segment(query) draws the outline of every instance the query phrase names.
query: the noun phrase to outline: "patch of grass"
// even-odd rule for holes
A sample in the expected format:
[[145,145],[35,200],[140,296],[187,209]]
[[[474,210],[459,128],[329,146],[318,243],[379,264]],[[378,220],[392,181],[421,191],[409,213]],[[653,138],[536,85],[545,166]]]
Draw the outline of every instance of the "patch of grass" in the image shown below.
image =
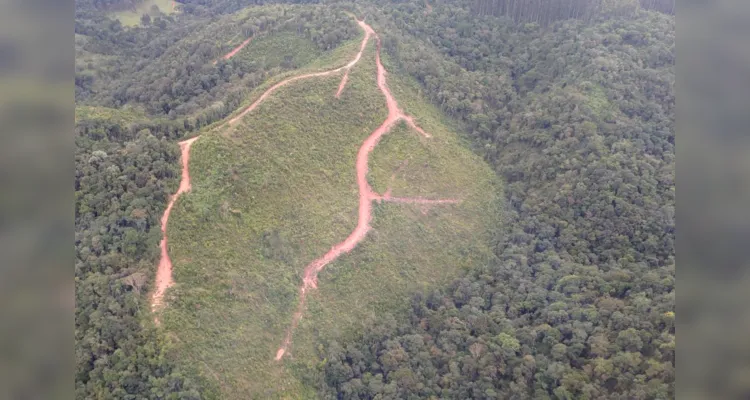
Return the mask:
[[230,119],[235,115],[241,112],[269,88],[279,82],[289,77],[311,72],[317,72],[334,69],[345,65],[351,60],[358,50],[362,40],[362,36],[348,41],[334,49],[323,53],[317,58],[305,66],[299,69],[276,74],[265,82],[252,90],[240,106],[223,121],[218,121],[204,128],[203,132],[214,132],[217,130],[224,132],[224,124],[226,120]]
[[587,81],[580,84],[582,92],[585,97],[585,105],[595,117],[605,120],[609,120],[613,118],[617,108],[609,100],[602,86]]
[[160,12],[167,15],[176,12],[173,8],[173,0],[145,0],[135,7],[135,10],[131,9],[112,12],[111,15],[113,18],[118,19],[123,26],[138,26],[141,22],[141,16],[144,14],[148,14],[153,18],[159,14],[152,12],[152,6],[156,5],[159,9]]
[[131,107],[118,109],[106,107],[90,106],[81,106],[75,106],[75,122],[87,120],[91,121],[98,120],[106,121],[116,123],[124,126],[130,123],[148,120],[148,117],[144,112]]
[[[301,275],[305,266],[348,236],[357,223],[358,191],[354,169],[356,154],[363,140],[386,118],[385,100],[376,85],[373,41],[360,62],[350,73],[349,82],[340,99],[333,98],[342,75],[301,80],[280,89],[235,127],[213,130],[194,143],[191,155],[192,192],[180,197],[171,215],[168,233],[176,283],[168,293],[168,305],[162,313],[163,327],[175,337],[175,356],[217,385],[222,398],[310,398],[316,394],[302,378],[316,372],[318,343],[355,334],[367,318],[386,313],[400,313],[408,304],[408,296],[416,289],[444,283],[460,274],[462,269],[489,258],[488,233],[496,202],[493,174],[485,164],[462,145],[456,134],[441,123],[438,111],[422,102],[413,88],[389,75],[389,82],[397,99],[435,137],[428,141],[402,125],[385,137],[371,155],[370,178],[378,191],[387,186],[394,170],[406,159],[411,160],[400,171],[392,194],[406,196],[459,197],[462,204],[426,207],[389,203],[375,205],[371,234],[355,249],[329,265],[320,275],[319,288],[310,295],[304,317],[296,331],[290,357],[280,363],[273,360],[296,307]],[[308,68],[323,67],[321,59]]]
[[[259,69],[268,70],[274,67],[283,66],[287,68],[297,68],[306,65],[322,54],[313,42],[291,32],[281,32],[267,36],[261,36],[252,40],[248,45],[232,58],[244,63],[254,65]],[[235,46],[240,44],[238,41]]]

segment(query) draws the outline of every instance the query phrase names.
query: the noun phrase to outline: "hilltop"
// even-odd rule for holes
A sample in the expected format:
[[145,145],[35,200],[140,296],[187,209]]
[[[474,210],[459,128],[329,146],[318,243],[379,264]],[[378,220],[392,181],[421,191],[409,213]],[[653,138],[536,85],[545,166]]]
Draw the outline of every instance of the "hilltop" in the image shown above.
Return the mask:
[[[463,145],[455,132],[442,123],[438,112],[418,99],[413,86],[389,73],[387,83],[403,108],[430,136],[424,136],[404,121],[398,122],[372,151],[367,175],[374,188],[392,198],[414,198],[416,205],[374,200],[369,232],[329,264],[305,290],[306,302],[298,309],[305,268],[350,234],[357,224],[358,193],[355,169],[357,153],[364,140],[387,118],[386,103],[377,85],[375,40],[369,40],[359,61],[349,70],[345,88],[336,98],[343,73],[296,81],[279,88],[233,126],[222,125],[206,133],[192,145],[191,162],[192,191],[177,200],[169,227],[170,253],[175,263],[175,286],[161,315],[165,329],[179,339],[179,357],[210,379],[215,375],[220,392],[226,397],[261,396],[299,396],[306,391],[301,373],[318,363],[317,343],[347,338],[367,319],[403,313],[411,291],[444,283],[489,256],[489,234],[499,191],[489,169]],[[290,334],[291,343],[279,352],[297,310],[303,314],[299,326]],[[419,200],[449,198],[461,199],[447,204],[419,204]],[[274,360],[276,355],[285,356],[280,363]]]
[[411,1],[383,4],[366,1],[252,5],[234,0],[185,0],[175,10],[126,26],[112,13],[149,2],[90,0],[76,4],[76,394],[78,398],[644,398],[673,398],[675,353],[674,2],[664,1]]

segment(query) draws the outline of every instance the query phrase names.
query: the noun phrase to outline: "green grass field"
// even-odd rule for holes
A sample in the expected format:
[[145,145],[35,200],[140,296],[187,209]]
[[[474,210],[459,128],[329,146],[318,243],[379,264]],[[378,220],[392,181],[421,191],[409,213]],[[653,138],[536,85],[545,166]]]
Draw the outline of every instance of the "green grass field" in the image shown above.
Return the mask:
[[[168,231],[176,285],[168,292],[168,304],[161,317],[178,364],[203,376],[221,399],[314,398],[315,390],[306,381],[320,366],[317,344],[357,333],[369,317],[403,312],[414,289],[447,283],[464,269],[489,258],[489,231],[499,195],[492,171],[462,143],[455,131],[447,127],[438,112],[421,100],[413,84],[389,74],[389,86],[405,111],[415,116],[419,124],[433,135],[432,139],[423,138],[402,124],[385,137],[371,155],[369,178],[376,190],[383,191],[392,181],[394,196],[456,197],[463,201],[457,205],[422,206],[387,203],[375,205],[371,233],[358,247],[329,265],[319,276],[319,289],[310,295],[304,316],[295,334],[290,356],[279,362],[272,361],[296,308],[303,267],[349,235],[357,221],[358,192],[354,168],[356,154],[363,140],[386,118],[385,101],[375,81],[374,44],[372,40],[360,63],[351,71],[349,83],[340,99],[333,98],[341,76],[308,79],[283,87],[235,127],[221,131],[216,126],[193,144],[190,167],[193,191],[180,197],[171,216]],[[324,61],[336,60],[340,53],[331,53]],[[320,68],[321,59],[307,68]]]
[[76,124],[80,121],[95,121],[99,120],[112,122],[125,126],[130,123],[147,120],[148,116],[143,112],[130,108],[117,109],[113,108],[93,106],[76,106],[74,117]]
[[[253,40],[243,49],[233,57],[243,63],[254,64],[257,68],[265,70],[280,66],[286,63],[288,67],[300,67],[308,64],[316,58],[320,56],[320,52],[312,41],[301,37],[291,32],[281,32],[266,36],[261,36]],[[234,39],[234,46],[241,44],[241,40]]]
[[138,26],[141,22],[141,16],[144,14],[149,14],[152,18],[157,15],[151,11],[152,6],[156,5],[162,14],[171,14],[177,10],[173,10],[173,0],[145,0],[136,7],[135,11],[131,9],[112,12],[111,15],[113,18],[118,19],[123,26]]

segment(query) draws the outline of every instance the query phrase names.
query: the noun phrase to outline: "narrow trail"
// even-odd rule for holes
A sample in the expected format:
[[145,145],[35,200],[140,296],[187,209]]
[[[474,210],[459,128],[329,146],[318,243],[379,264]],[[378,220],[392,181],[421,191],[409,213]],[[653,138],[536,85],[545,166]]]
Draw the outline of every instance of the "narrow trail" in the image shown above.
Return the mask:
[[[221,59],[226,60],[230,59],[245,47],[252,41],[253,37],[250,37],[245,40],[239,45],[221,57]],[[213,61],[213,65],[217,64],[218,60]]]
[[[161,218],[162,239],[160,243],[161,255],[156,277],[156,288],[152,297],[152,312],[158,309],[162,302],[165,291],[173,284],[172,271],[172,263],[168,253],[167,238],[166,230],[169,217],[174,204],[179,195],[190,190],[190,178],[188,169],[190,146],[201,136],[197,136],[179,143],[181,149],[182,175],[178,191],[170,197],[168,205]],[[237,116],[227,122],[232,125],[253,110],[277,89],[287,84],[298,80],[316,76],[327,76],[344,70],[348,72],[361,58],[363,52],[370,38],[371,32],[365,29],[365,36],[358,52],[352,61],[342,67],[327,71],[291,77],[271,87],[265,92],[250,106]],[[249,38],[239,46],[223,57],[226,59],[234,55],[253,38]],[[339,95],[347,81],[343,80],[338,90]],[[155,322],[159,325],[159,320],[155,317]]]
[[433,9],[432,7],[427,0],[424,0],[424,2],[426,9],[424,13],[424,15],[428,15],[432,13]]
[[344,66],[334,69],[321,72],[304,74],[288,78],[274,85],[261,95],[258,99],[236,116],[228,121],[228,125],[234,125],[246,115],[254,110],[275,91],[284,86],[295,81],[316,77],[320,77],[329,76],[340,72],[345,71],[344,75],[336,93],[336,97],[339,97],[345,86],[348,80],[348,74],[350,69],[359,62],[366,46],[373,32],[367,25],[359,21],[358,22],[365,32],[365,37],[364,37],[359,50],[354,59]]
[[[168,204],[161,218],[161,223],[162,239],[160,242],[161,256],[156,275],[156,288],[153,294],[152,301],[152,311],[154,311],[161,305],[165,291],[169,287],[173,284],[172,273],[172,263],[168,253],[167,238],[166,231],[168,220],[175,202],[181,194],[187,192],[191,189],[191,185],[189,173],[189,157],[191,145],[199,138],[195,137],[190,139],[180,142],[182,172],[179,187],[176,193],[170,197]],[[158,317],[155,321],[159,323]]]
[[[311,263],[305,268],[303,276],[303,283],[299,291],[299,304],[281,346],[277,351],[275,359],[280,360],[287,353],[292,341],[292,335],[301,319],[309,290],[317,288],[317,274],[324,269],[326,265],[338,258],[342,254],[350,252],[357,244],[363,240],[371,228],[370,224],[372,217],[372,201],[390,201],[400,203],[427,204],[455,204],[460,201],[455,199],[434,200],[419,198],[403,198],[390,196],[390,189],[384,196],[374,192],[367,180],[369,155],[374,149],[382,137],[390,131],[401,119],[426,138],[432,137],[416,124],[411,116],[404,114],[388,88],[386,78],[387,72],[381,62],[380,56],[381,48],[381,42],[379,37],[370,26],[363,21],[357,21],[366,33],[366,37],[374,36],[377,43],[376,59],[377,71],[377,86],[385,97],[388,111],[388,115],[385,121],[365,139],[358,152],[356,160],[356,173],[359,192],[359,208],[357,225],[350,235],[343,241],[335,245],[321,257]],[[345,83],[346,75],[341,83]]]
[[[388,111],[388,115],[384,122],[365,139],[358,151],[355,165],[359,197],[358,219],[357,226],[345,240],[335,245],[326,253],[305,267],[300,292],[298,306],[281,346],[277,351],[275,359],[280,360],[287,353],[292,341],[292,335],[302,317],[308,291],[317,288],[317,275],[328,264],[354,248],[364,239],[371,228],[372,201],[427,205],[440,204],[457,204],[461,200],[393,197],[389,188],[383,196],[375,192],[367,181],[369,155],[374,149],[382,137],[390,131],[399,121],[403,121],[410,127],[426,138],[431,138],[430,134],[417,125],[413,117],[404,113],[401,109],[388,88],[386,78],[387,72],[380,60],[381,40],[371,27],[363,21],[356,20],[365,33],[359,50],[354,59],[344,66],[335,69],[290,77],[274,85],[263,93],[258,99],[236,116],[226,123],[231,126],[235,124],[246,115],[254,110],[276,90],[290,83],[308,78],[328,76],[345,71],[334,97],[339,98],[347,83],[349,71],[359,62],[370,38],[374,36],[377,43],[376,58],[377,74],[377,85],[385,98]],[[200,136],[179,143],[181,149],[182,177],[178,191],[171,196],[167,207],[161,219],[161,227],[163,238],[160,244],[161,254],[156,280],[156,289],[152,298],[152,312],[161,305],[165,291],[173,284],[172,275],[172,263],[168,253],[166,229],[170,213],[177,198],[191,188],[188,166],[190,147]],[[225,55],[224,59],[230,58],[250,42],[251,38]],[[155,322],[159,325],[159,320],[155,317]]]

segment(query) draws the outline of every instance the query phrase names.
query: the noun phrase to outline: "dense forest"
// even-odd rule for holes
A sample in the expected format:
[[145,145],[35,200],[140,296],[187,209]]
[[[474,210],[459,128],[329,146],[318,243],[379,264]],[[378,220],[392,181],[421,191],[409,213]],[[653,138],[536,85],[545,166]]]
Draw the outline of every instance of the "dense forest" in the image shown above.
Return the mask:
[[[344,341],[321,345],[319,370],[309,379],[323,398],[353,399],[480,398],[582,398],[655,399],[674,398],[675,321],[674,72],[675,0],[477,0],[342,2],[313,6],[297,1],[188,0],[180,2],[181,14],[158,16],[128,29],[105,12],[131,3],[95,1],[76,1],[76,208],[76,398],[117,399],[121,398],[194,399],[212,396],[200,377],[177,368],[170,358],[167,339],[152,324],[146,294],[152,287],[160,237],[159,217],[177,184],[179,151],[175,141],[236,111],[253,90],[274,76],[305,66],[306,62],[360,35],[345,9],[366,18],[381,35],[388,71],[410,76],[433,103],[458,126],[474,150],[491,165],[504,184],[505,206],[493,241],[494,257],[445,288],[415,293],[407,314],[385,315],[371,322],[371,328]],[[255,40],[281,38],[295,44],[273,56],[245,55],[222,61],[221,56],[250,36]],[[282,3],[250,12],[230,14],[261,3]]]
[[101,115],[79,112],[76,129],[75,221],[76,341],[76,398],[121,399],[137,395],[149,398],[166,398],[170,392],[182,399],[199,399],[196,383],[185,377],[171,365],[161,346],[161,340],[149,321],[144,321],[142,316],[149,313],[149,305],[144,295],[152,287],[154,263],[158,260],[158,243],[160,239],[159,216],[170,194],[176,187],[179,153],[175,144],[167,139],[179,136],[179,131],[167,124],[140,124],[131,116],[117,113]]
[[[352,21],[341,12],[325,8],[269,7],[236,19],[186,15],[158,17],[141,27],[125,28],[117,21],[84,5],[78,11],[76,22],[76,178],[75,182],[76,262],[76,397],[104,399],[133,398],[201,399],[200,378],[177,369],[169,357],[166,339],[154,328],[146,295],[153,288],[154,268],[159,256],[160,216],[177,185],[179,152],[175,140],[234,111],[252,90],[272,76],[303,66],[306,60],[297,58],[300,49],[319,55],[358,33]],[[219,57],[246,38],[292,36],[300,45],[262,59],[242,57],[223,61]]]
[[389,318],[376,322],[360,339],[349,343],[331,343],[325,355],[325,381],[333,398],[596,398],[657,399],[674,397],[674,69],[674,17],[641,10],[634,16],[557,21],[545,29],[489,16],[477,17],[468,6],[444,4],[425,16],[419,4],[403,4],[379,16],[393,62],[420,82],[426,94],[448,114],[462,122],[476,148],[504,179],[507,202],[504,225],[498,228],[495,259],[442,290],[415,294],[407,321]]
[[472,11],[480,15],[506,16],[517,22],[527,23],[531,22],[546,26],[555,21],[570,19],[580,19],[591,21],[604,17],[608,18],[619,17],[632,17],[637,15],[638,11],[642,9],[659,11],[665,13],[674,14],[676,0],[618,0],[602,1],[580,0],[475,0],[471,7]]
[[[186,127],[200,127],[222,118],[236,109],[249,92],[272,76],[301,67],[305,60],[295,60],[304,49],[292,48],[281,56],[249,60],[240,56],[225,61],[220,57],[245,39],[287,32],[308,42],[312,52],[326,52],[358,34],[356,24],[342,12],[333,12],[323,8],[306,9],[286,6],[264,9],[241,18],[220,18],[207,24],[200,18],[182,18],[178,25],[171,16],[154,20],[147,26],[137,29],[124,28],[105,17],[77,22],[76,27],[77,39],[79,43],[76,80],[76,99],[79,104],[88,104],[119,108],[128,105],[142,108],[151,115],[182,119]],[[199,34],[189,34],[197,30]]]

